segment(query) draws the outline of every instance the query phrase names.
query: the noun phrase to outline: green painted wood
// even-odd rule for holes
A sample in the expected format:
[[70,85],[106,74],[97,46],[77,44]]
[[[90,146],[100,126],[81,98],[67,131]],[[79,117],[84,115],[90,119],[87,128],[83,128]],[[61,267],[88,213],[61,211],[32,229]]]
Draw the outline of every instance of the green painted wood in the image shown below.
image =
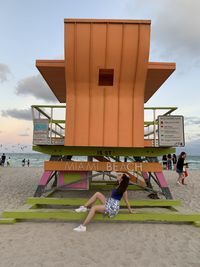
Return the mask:
[[50,122],[58,124],[60,123],[65,124],[66,121],[64,120],[51,120],[48,122]]
[[[191,214],[169,213],[136,213],[132,214],[124,213],[120,212],[116,217],[110,218],[101,214],[96,214],[93,220],[100,221],[107,221],[105,222],[114,221],[155,221],[176,222],[193,222],[200,221],[200,214]],[[53,210],[44,209],[40,210],[30,210],[24,211],[26,210],[6,211],[2,213],[5,218],[26,219],[51,219],[58,220],[75,221],[79,221],[84,219],[86,215],[85,213],[77,213],[73,211],[69,210],[59,210],[61,209]]]
[[[58,205],[78,206],[83,205],[87,202],[87,199],[85,198],[43,198],[31,197],[33,198],[28,198],[26,202],[28,204],[36,205],[40,204]],[[152,207],[164,207],[179,206],[181,205],[181,201],[179,200],[164,200],[156,199],[154,200],[129,200],[129,204],[134,207],[141,207],[145,206]],[[125,200],[121,200],[120,204],[122,207],[126,205],[124,201]]]
[[192,223],[197,227],[200,227],[200,221],[196,221]]
[[100,147],[69,147],[61,145],[52,146],[46,145],[38,145],[32,147],[33,150],[39,152],[51,155],[63,155],[92,156],[144,156],[149,157],[162,156],[162,155],[171,153],[171,154],[175,153],[175,148],[161,148],[157,147],[147,148],[122,148],[104,147],[98,148]]
[[37,108],[41,108],[39,107],[44,108],[66,108],[66,105],[32,105],[31,107]]
[[16,219],[14,218],[0,218],[0,224],[12,224],[16,223]]
[[[91,189],[89,190],[95,190],[97,191],[102,190],[106,191],[107,190],[109,191],[113,189],[113,185],[105,184],[92,184],[94,183],[90,184],[89,188]],[[136,185],[129,185],[128,187],[128,191],[131,190],[143,190],[145,189]]]

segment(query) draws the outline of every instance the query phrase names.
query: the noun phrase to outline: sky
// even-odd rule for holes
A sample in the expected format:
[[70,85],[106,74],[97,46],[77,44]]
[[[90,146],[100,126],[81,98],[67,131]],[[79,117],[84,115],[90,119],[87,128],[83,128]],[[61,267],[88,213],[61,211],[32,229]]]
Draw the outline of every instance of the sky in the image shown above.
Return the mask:
[[200,155],[200,18],[199,14],[200,6],[200,0],[103,0],[99,1],[93,0],[0,0],[0,118],[0,152],[31,152],[33,125],[31,115],[30,106],[42,104],[59,104],[35,66],[35,59],[64,59],[64,18],[73,18],[126,19],[151,19],[151,44],[149,61],[164,62],[176,62],[176,70],[147,103],[146,106],[172,106],[179,107],[175,114],[184,115],[186,147],[182,149],[191,155]]

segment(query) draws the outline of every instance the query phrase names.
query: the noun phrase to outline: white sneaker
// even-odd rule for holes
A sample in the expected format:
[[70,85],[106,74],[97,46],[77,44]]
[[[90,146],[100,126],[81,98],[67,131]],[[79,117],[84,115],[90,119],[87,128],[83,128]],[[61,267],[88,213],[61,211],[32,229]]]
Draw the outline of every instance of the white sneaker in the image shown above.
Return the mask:
[[80,206],[80,207],[74,210],[78,213],[82,212],[86,212],[87,210],[88,209],[84,206]]
[[82,224],[80,225],[72,230],[75,230],[73,231],[80,232],[86,232],[86,226],[83,226]]
[[177,180],[177,185],[182,186],[182,184],[178,181]]

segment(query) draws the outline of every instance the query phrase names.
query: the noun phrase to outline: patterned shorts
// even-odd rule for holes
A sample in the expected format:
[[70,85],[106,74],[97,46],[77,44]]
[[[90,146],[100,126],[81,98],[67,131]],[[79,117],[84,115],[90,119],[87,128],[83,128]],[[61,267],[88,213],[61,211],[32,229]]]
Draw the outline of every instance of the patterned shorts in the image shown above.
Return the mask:
[[113,199],[114,198],[109,198],[106,200],[105,207],[105,214],[106,214],[110,217],[112,217],[118,214],[120,206],[119,208],[119,200]]

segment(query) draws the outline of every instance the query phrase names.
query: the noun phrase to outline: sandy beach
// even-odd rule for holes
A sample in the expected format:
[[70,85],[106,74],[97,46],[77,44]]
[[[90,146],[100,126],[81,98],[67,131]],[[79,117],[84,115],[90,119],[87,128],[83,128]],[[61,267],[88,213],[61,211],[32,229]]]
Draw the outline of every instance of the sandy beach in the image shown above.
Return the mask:
[[[133,266],[137,267],[166,266],[189,266],[200,267],[200,228],[185,224],[145,223],[91,223],[87,228],[87,233],[78,233],[71,231],[78,223],[56,222],[43,221],[35,222],[19,222],[13,225],[0,225],[0,266],[4,267],[15,266],[46,266],[50,267],[77,266]],[[12,168],[0,167],[0,212],[6,209],[18,208],[23,205],[27,197],[33,196],[39,178],[42,173],[42,168]],[[199,181],[200,171],[190,171],[186,186],[181,187],[176,185],[176,180],[177,174],[173,171],[166,171],[165,175],[173,195],[174,199],[181,199],[183,204],[179,211],[190,212],[200,212],[200,188]],[[147,198],[147,192],[131,192],[133,197],[142,199]]]

